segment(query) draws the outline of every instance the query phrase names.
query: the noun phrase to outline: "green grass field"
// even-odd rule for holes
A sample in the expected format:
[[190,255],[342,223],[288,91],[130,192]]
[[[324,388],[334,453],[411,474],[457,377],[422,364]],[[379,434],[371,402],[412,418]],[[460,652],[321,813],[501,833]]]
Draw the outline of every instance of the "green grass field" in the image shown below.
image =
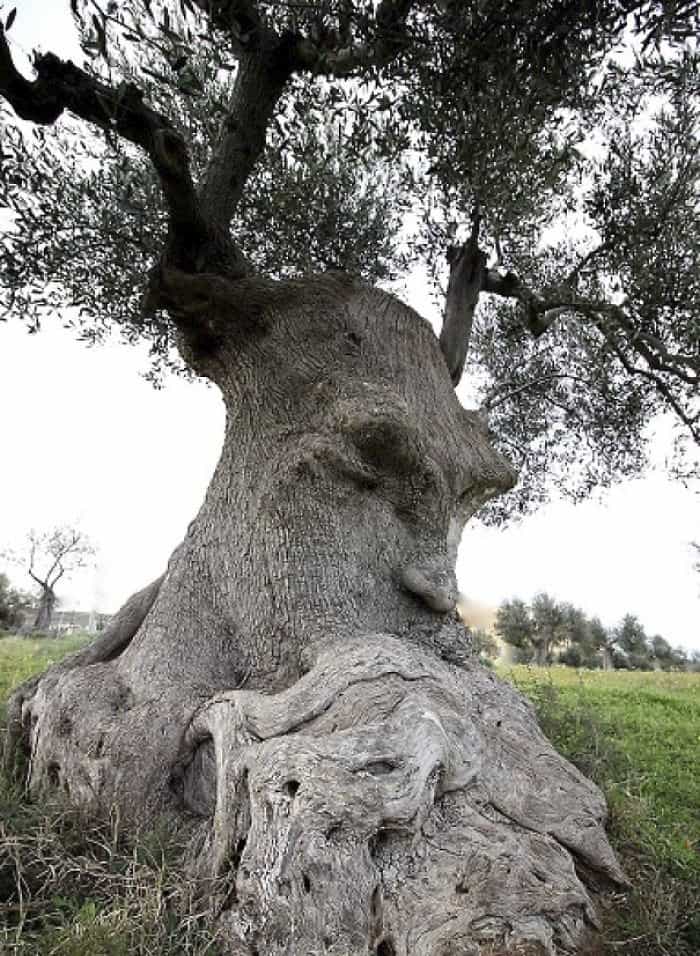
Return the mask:
[[40,672],[53,663],[84,646],[89,639],[84,635],[73,635],[61,638],[24,638],[0,635],[0,716],[4,715],[5,702],[12,688],[34,674]]
[[498,669],[501,675],[513,681],[535,704],[542,727],[555,746],[605,791],[610,810],[609,835],[633,885],[633,889],[606,913],[605,927],[608,943],[603,952],[651,956],[693,956],[700,954],[700,674],[652,672],[581,672],[562,666],[542,669],[518,666]]
[[537,703],[543,724],[554,723],[552,736],[559,750],[581,765],[582,769],[604,786],[613,808],[625,803],[639,807],[641,832],[637,834],[654,847],[655,853],[683,872],[700,868],[700,674],[652,672],[578,672],[570,668],[554,667],[543,672],[518,666],[503,672]]
[[[521,666],[496,669],[534,701],[544,730],[557,748],[603,788],[610,806],[610,837],[634,886],[630,892],[606,897],[602,904],[603,940],[599,953],[629,956],[699,956],[700,948],[700,674],[601,672],[580,672],[562,667],[539,669]],[[29,806],[11,782],[0,778],[0,953],[16,956],[118,956],[122,954],[214,956],[221,951],[192,913],[191,891],[175,866],[170,870],[171,848],[166,839],[151,834],[135,846],[126,840],[113,820],[87,826],[77,815],[59,807]],[[81,646],[86,638],[75,636],[58,640],[0,639],[0,703],[16,684]],[[45,878],[49,866],[54,882]]]

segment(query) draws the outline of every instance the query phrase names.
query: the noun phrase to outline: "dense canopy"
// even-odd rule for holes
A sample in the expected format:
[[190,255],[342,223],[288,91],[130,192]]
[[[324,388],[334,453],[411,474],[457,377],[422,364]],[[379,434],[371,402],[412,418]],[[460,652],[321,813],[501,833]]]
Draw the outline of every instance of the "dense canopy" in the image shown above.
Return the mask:
[[[42,317],[59,311],[90,341],[117,327],[128,340],[145,338],[151,346],[155,377],[173,358],[173,314],[145,293],[146,277],[162,255],[166,231],[192,230],[197,194],[214,228],[226,232],[240,268],[280,277],[338,268],[406,293],[402,280],[429,282],[440,301],[447,282],[449,249],[475,242],[478,307],[460,333],[469,379],[468,399],[486,409],[495,441],[521,469],[521,482],[498,512],[531,507],[555,487],[576,496],[640,468],[653,416],[668,412],[677,425],[677,470],[692,470],[699,433],[697,391],[700,363],[700,271],[698,233],[698,121],[700,113],[697,4],[681,2],[503,0],[495,3],[418,0],[283,2],[130,0],[120,4],[72,0],[86,61],[80,70],[47,53],[36,56],[33,85],[18,78],[9,6],[0,46],[0,111],[3,130],[0,205],[5,210],[0,265],[6,311],[37,329]],[[266,102],[244,103],[247,64],[263,54],[279,73]],[[160,125],[180,151],[174,172],[148,137]]]

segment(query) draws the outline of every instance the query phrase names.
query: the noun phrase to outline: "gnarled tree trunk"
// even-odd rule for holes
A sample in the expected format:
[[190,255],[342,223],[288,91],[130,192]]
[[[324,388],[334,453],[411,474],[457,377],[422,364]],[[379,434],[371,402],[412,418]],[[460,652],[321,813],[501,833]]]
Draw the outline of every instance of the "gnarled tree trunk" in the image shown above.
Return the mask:
[[491,446],[481,420],[458,404],[441,351],[428,323],[394,298],[338,274],[295,282],[240,281],[226,308],[210,294],[211,338],[181,341],[184,358],[220,387],[228,409],[224,449],[202,507],[162,578],[130,600],[108,630],[89,648],[19,690],[11,708],[13,745],[28,750],[30,788],[59,787],[85,808],[118,807],[134,824],[162,813],[192,829],[190,863],[207,883],[232,953],[445,956],[453,954],[576,953],[596,919],[585,880],[623,880],[603,830],[605,807],[601,793],[550,747],[523,697],[472,660],[467,634],[456,616],[454,566],[463,523],[490,497],[512,486],[516,476]]
[[42,590],[39,599],[37,612],[34,620],[33,627],[34,631],[48,631],[50,628],[56,603],[56,595],[52,588],[42,584]]

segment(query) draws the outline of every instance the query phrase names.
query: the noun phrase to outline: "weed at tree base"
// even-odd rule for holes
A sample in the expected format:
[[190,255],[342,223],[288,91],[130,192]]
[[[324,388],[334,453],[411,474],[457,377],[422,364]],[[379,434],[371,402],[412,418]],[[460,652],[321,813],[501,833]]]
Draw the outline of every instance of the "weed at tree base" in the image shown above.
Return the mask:
[[0,953],[10,956],[203,956],[220,956],[223,951],[210,931],[209,914],[198,907],[199,884],[185,877],[179,865],[183,849],[167,830],[147,833],[133,842],[120,832],[117,820],[86,821],[79,812],[57,804],[32,804],[20,790],[3,779],[0,792],[3,813],[0,828]]

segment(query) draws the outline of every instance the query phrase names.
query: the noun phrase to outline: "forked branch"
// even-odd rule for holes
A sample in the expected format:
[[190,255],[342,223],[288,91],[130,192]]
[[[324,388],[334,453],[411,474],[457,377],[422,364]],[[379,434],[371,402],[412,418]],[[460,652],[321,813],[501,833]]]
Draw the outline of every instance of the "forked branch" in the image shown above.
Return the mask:
[[[673,390],[674,381],[697,391],[700,380],[700,355],[691,355],[671,352],[660,339],[639,326],[621,305],[579,297],[572,293],[548,299],[533,291],[514,273],[501,274],[494,270],[485,270],[483,289],[488,292],[519,301],[523,307],[525,324],[534,337],[539,337],[551,329],[558,317],[566,313],[584,318],[598,329],[628,374],[644,378],[651,383],[667,405],[688,428],[694,440],[700,444],[699,417],[688,412]],[[641,367],[637,360],[644,362]]]
[[227,113],[222,121],[220,135],[205,176],[201,193],[202,207],[207,220],[221,229],[227,229],[251,171],[264,149],[268,125],[288,80],[295,71],[341,76],[354,72],[357,68],[389,62],[407,42],[406,20],[415,0],[382,0],[375,15],[372,41],[365,43],[340,47],[341,40],[312,38],[299,32],[279,35],[264,22],[255,3],[250,0],[192,0],[192,4],[206,14],[211,24],[228,32],[240,63]]
[[623,331],[631,348],[655,370],[669,374],[689,385],[697,385],[700,380],[700,356],[670,352],[658,337],[638,327],[622,306],[603,301],[579,297],[574,294],[565,294],[551,298],[545,298],[532,290],[514,273],[508,273],[504,276],[493,270],[487,270],[484,274],[484,291],[519,301],[524,308],[526,326],[536,338],[548,331],[560,315],[567,313],[578,314],[592,319],[603,317]]

